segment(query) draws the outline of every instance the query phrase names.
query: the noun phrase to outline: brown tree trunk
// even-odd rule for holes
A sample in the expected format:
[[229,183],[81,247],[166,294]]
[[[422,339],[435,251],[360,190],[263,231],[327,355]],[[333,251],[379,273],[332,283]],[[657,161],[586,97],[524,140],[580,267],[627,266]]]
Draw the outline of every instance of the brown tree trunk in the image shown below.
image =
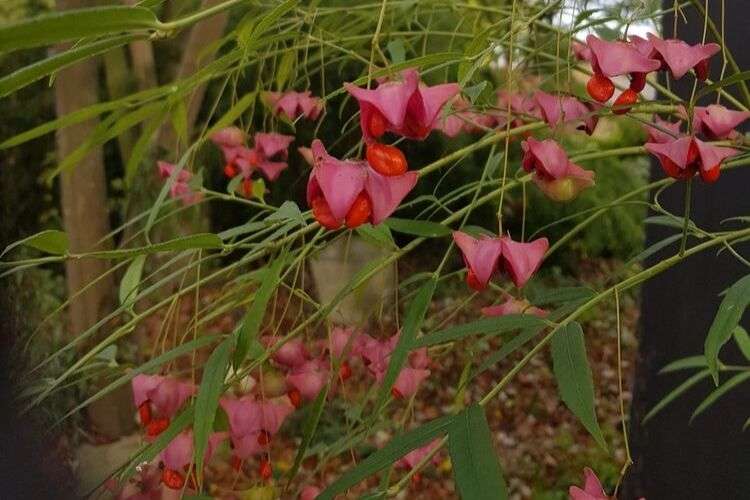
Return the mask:
[[[108,247],[109,242],[99,243],[110,231],[103,152],[101,146],[92,149],[86,157],[71,170],[61,174],[60,183],[62,212],[65,229],[68,235],[72,252],[89,251]],[[70,329],[73,335],[79,334],[93,325],[109,312],[113,304],[114,279],[111,275],[101,278],[109,267],[107,261],[98,259],[78,259],[66,261],[66,277],[68,294],[71,300],[69,309]],[[87,59],[60,71],[55,80],[56,111],[58,116],[62,116],[98,102],[98,85],[97,64],[95,59]],[[102,399],[89,407],[89,415],[94,426],[105,435],[115,437],[128,429],[128,422],[124,418],[115,420],[101,411],[119,405],[117,396]],[[58,130],[56,141],[59,161],[74,151],[93,131],[97,124],[97,119]],[[86,2],[82,0],[57,0],[59,10],[86,7]],[[132,422],[131,415],[121,411]],[[84,292],[78,293],[90,284]]]
[[[106,181],[102,148],[96,147],[73,169],[61,174],[60,184],[64,224],[70,240],[71,251],[76,252],[92,250],[101,246],[98,242],[110,231],[106,200]],[[97,69],[95,60],[88,59],[60,71],[55,80],[56,112],[60,117],[98,102],[97,87]],[[105,278],[71,301],[70,312],[71,327],[74,332],[81,332],[96,322],[110,306],[109,301],[114,284],[112,278]],[[68,260],[66,271],[68,291],[71,296],[93,281],[108,269],[107,261],[94,259]],[[97,124],[96,119],[69,127],[60,129],[57,134],[58,160],[62,160],[80,146],[84,139],[92,134]],[[59,0],[57,4],[60,10],[85,7],[85,2],[81,0]]]

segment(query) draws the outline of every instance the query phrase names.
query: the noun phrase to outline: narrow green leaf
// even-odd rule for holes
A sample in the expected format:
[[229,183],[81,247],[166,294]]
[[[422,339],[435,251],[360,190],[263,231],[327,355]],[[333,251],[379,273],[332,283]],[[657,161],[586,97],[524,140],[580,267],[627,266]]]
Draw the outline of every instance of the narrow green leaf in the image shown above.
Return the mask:
[[693,375],[684,382],[674,389],[650,410],[646,415],[643,420],[644,425],[652,418],[672,402],[689,389],[704,379],[708,378],[711,372],[707,369],[699,372]]
[[50,121],[14,136],[0,143],[0,149],[5,149],[17,146],[60,129],[85,121],[109,111],[126,106],[120,101],[113,101],[93,105],[67,114],[59,118]]
[[692,414],[690,421],[692,422],[694,419],[705,411],[719,399],[724,395],[736,387],[750,378],[750,372],[742,372],[735,375],[715,389],[705,398]]
[[155,134],[161,125],[166,115],[166,111],[164,107],[161,111],[146,121],[142,128],[140,136],[132,148],[130,156],[125,167],[125,182],[127,186],[132,186],[132,182],[138,173],[142,162],[148,151]]
[[537,316],[525,314],[514,314],[504,316],[484,318],[471,322],[450,327],[446,329],[426,335],[415,340],[414,347],[421,347],[438,345],[462,339],[469,336],[476,335],[497,335],[520,329],[529,328],[542,328],[546,323]]
[[392,249],[396,246],[389,228],[386,224],[381,224],[374,226],[368,223],[357,227],[355,230],[358,235],[378,246],[381,246],[388,249]]
[[52,182],[56,176],[65,171],[70,171],[88,155],[92,148],[103,144],[117,137],[126,131],[153,116],[159,113],[163,110],[163,103],[159,102],[155,102],[143,106],[131,112],[122,114],[111,115],[108,120],[100,122],[93,134],[90,136],[78,147],[61,161],[52,171],[45,175],[45,179],[48,184]]
[[476,70],[480,66],[479,62],[484,58],[476,58],[489,47],[488,39],[489,33],[488,29],[478,33],[465,48],[463,56],[463,60],[458,67],[458,80],[463,87],[466,82],[470,80]]
[[275,25],[277,21],[281,18],[297,5],[298,0],[287,0],[274,8],[266,14],[254,25],[248,25],[247,29],[238,29],[238,36],[240,45],[247,49],[251,48],[257,39],[268,30]]
[[253,197],[259,200],[264,203],[265,201],[266,186],[264,178],[259,178],[254,180],[252,184],[252,193]]
[[471,103],[474,104],[485,89],[488,85],[488,81],[484,80],[479,83],[475,85],[468,87],[463,88],[462,91],[466,96],[468,96]]
[[727,77],[718,82],[715,82],[700,89],[696,94],[695,98],[696,100],[703,96],[728,86],[730,86],[744,81],[750,79],[750,71],[745,71],[743,72],[737,73]]
[[676,372],[686,369],[701,368],[706,368],[707,365],[705,356],[701,355],[696,355],[675,360],[664,367],[659,371],[660,374]]
[[107,52],[113,48],[124,45],[141,37],[134,35],[126,35],[107,39],[73,48],[19,69],[0,79],[0,97],[4,97],[15,91],[59,70],[71,65],[80,60]]
[[[658,225],[675,228],[676,229],[682,229],[684,225],[684,218],[680,216],[662,215],[652,216],[645,219],[643,223],[649,224]],[[696,229],[695,223],[692,220],[688,221],[689,229]]]
[[27,246],[54,255],[64,255],[69,250],[69,241],[66,233],[58,230],[45,230],[23,239],[8,245],[0,255],[2,257],[11,250],[19,246]]
[[529,294],[529,299],[535,305],[555,304],[556,305],[571,302],[579,302],[590,299],[595,295],[594,291],[586,287],[559,287],[561,288],[546,289],[538,293]]
[[600,9],[589,9],[581,11],[577,16],[573,24],[575,26],[577,26],[590,17],[594,14],[600,12]]
[[45,14],[0,27],[0,52],[7,52],[19,49],[53,44],[64,41],[92,36],[111,34],[127,31],[156,29],[161,25],[151,10],[139,7],[110,6],[86,9],[70,10]]
[[370,476],[392,465],[397,460],[411,451],[426,444],[435,438],[444,434],[455,417],[451,415],[433,420],[415,429],[394,437],[390,442],[361,461],[352,469],[345,473],[318,496],[316,500],[333,500],[337,495],[345,492],[350,488]]
[[678,233],[668,237],[651,245],[629,260],[626,264],[626,267],[634,263],[643,261],[652,255],[678,241],[682,238],[682,234]]
[[389,53],[391,62],[395,64],[402,63],[405,59],[405,46],[404,42],[402,38],[398,38],[390,41],[387,45],[387,49]]
[[392,386],[405,363],[409,353],[414,346],[416,335],[420,328],[430,304],[437,282],[434,278],[422,285],[407,309],[402,329],[397,343],[390,357],[389,365],[378,390],[371,418],[373,422],[379,413],[390,394]]
[[297,56],[296,50],[290,49],[282,55],[281,59],[276,70],[276,87],[279,91],[283,91],[285,85],[292,73],[292,71],[296,62]]
[[256,97],[256,92],[252,92],[242,97],[237,103],[236,103],[211,127],[207,133],[208,137],[214,132],[220,129],[228,126],[235,122],[254,102]]
[[708,366],[715,384],[718,386],[718,358],[721,347],[729,340],[742,317],[750,302],[750,276],[749,274],[732,285],[726,292],[706,338],[704,348],[704,353],[706,357]]
[[138,293],[138,288],[140,284],[143,269],[146,259],[146,255],[140,255],[135,257],[128,267],[121,281],[119,291],[119,300],[121,305],[125,305],[132,301]]
[[493,446],[493,438],[486,419],[484,409],[478,405],[472,405],[457,415],[448,430],[448,444],[457,491],[464,500],[504,500],[508,498],[507,488]]
[[195,401],[195,407],[193,428],[194,442],[194,461],[198,474],[199,484],[202,484],[202,475],[205,452],[210,434],[213,430],[214,421],[220,398],[224,388],[224,382],[229,365],[229,359],[235,338],[230,336],[217,346],[212,353],[206,363],[198,392]]
[[607,446],[596,416],[594,401],[594,389],[591,371],[586,353],[584,337],[580,324],[573,322],[554,334],[551,341],[551,348],[553,363],[553,369],[561,398],[567,407],[572,411],[601,447],[606,450]]
[[733,332],[733,336],[736,343],[746,360],[750,361],[750,336],[746,330],[741,326],[737,326]]
[[185,144],[188,142],[188,113],[186,104],[184,100],[180,100],[173,108],[171,114],[171,123],[177,137]]
[[245,234],[254,232],[267,227],[266,223],[259,221],[249,222],[223,231],[218,234],[221,240],[225,241],[238,236]]
[[441,224],[429,221],[403,219],[391,217],[383,221],[387,226],[394,231],[407,234],[423,237],[442,237],[451,235],[451,229]]
[[210,233],[199,233],[197,234],[176,238],[165,242],[135,248],[92,252],[80,255],[87,257],[106,259],[117,259],[126,258],[155,253],[203,249],[221,249],[223,245],[222,241],[216,234]]
[[287,200],[273,213],[264,220],[269,221],[283,221],[287,220],[292,221],[301,226],[305,226],[305,220],[299,207],[294,201]]
[[279,257],[274,260],[268,268],[263,272],[263,276],[259,280],[261,285],[256,292],[252,303],[248,309],[244,317],[240,328],[237,334],[237,345],[234,358],[234,366],[237,367],[243,362],[248,353],[251,344],[256,338],[266,312],[267,305],[274,291],[278,287],[280,273],[282,268],[285,263],[284,259]]

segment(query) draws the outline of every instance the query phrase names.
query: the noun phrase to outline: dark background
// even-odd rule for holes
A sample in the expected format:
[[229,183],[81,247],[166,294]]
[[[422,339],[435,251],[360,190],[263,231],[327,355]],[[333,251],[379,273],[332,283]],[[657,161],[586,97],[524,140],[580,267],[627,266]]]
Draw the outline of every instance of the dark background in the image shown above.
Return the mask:
[[[721,292],[750,271],[726,251],[719,255],[713,250],[692,257],[645,284],[642,290],[642,328],[632,415],[632,441],[635,464],[625,486],[623,499],[645,497],[649,500],[676,499],[706,499],[737,500],[750,498],[750,431],[743,432],[741,428],[750,414],[750,384],[745,384],[733,390],[690,424],[689,420],[694,410],[713,388],[711,379],[699,384],[669,406],[644,426],[640,424],[644,415],[671,390],[688,377],[688,372],[659,376],[658,371],[672,360],[702,353],[705,337],[718,307]],[[724,174],[714,186],[694,181],[692,218],[701,228],[719,230],[723,219],[750,212],[750,169],[738,169]],[[741,70],[750,68],[750,40],[747,33],[750,16],[750,1],[726,0],[725,15],[727,42]],[[688,25],[678,19],[678,37],[692,44],[702,41],[703,21],[693,9],[685,9]],[[661,199],[663,206],[674,213],[682,213],[684,185],[679,185],[663,193]],[[646,247],[674,233],[667,228],[649,224]],[[725,363],[741,362],[742,358],[734,343],[730,341],[721,352],[721,358]],[[689,98],[692,87],[692,77],[672,83],[672,89],[685,98]],[[709,2],[711,16],[719,29],[721,25],[720,1]],[[713,59],[711,79],[718,80],[721,67],[720,54]],[[664,17],[665,34],[672,34],[673,16]],[[652,178],[664,177],[661,169],[655,161],[652,167]],[[648,265],[655,263],[666,253],[651,258]],[[736,248],[748,252],[750,244]],[[670,0],[664,2],[665,8],[673,7]],[[746,313],[743,326],[750,326]],[[731,86],[734,95],[740,92]]]

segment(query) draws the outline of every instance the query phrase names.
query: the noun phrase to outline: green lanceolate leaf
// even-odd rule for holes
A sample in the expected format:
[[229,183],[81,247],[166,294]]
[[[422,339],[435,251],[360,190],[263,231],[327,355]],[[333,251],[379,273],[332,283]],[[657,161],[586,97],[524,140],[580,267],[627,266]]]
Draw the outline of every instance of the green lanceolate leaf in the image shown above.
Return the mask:
[[689,378],[684,382],[674,389],[650,410],[644,418],[642,423],[645,424],[652,418],[672,402],[689,389],[704,379],[709,378],[710,372],[707,368],[706,370],[702,370]]
[[553,305],[563,304],[571,302],[579,303],[589,299],[595,295],[594,291],[586,287],[559,287],[545,290],[539,293],[530,294],[529,299],[535,305],[555,304]]
[[106,52],[112,49],[126,44],[141,37],[135,35],[126,35],[107,39],[76,47],[19,69],[0,79],[0,97],[4,97],[18,89],[23,87],[83,59]]
[[268,216],[265,220],[270,221],[292,221],[296,225],[305,226],[305,220],[299,207],[294,201],[289,201],[289,200],[282,203],[282,204],[275,212]]
[[72,170],[88,155],[92,148],[105,143],[119,136],[126,131],[163,111],[163,104],[159,102],[147,104],[131,112],[120,114],[114,114],[99,123],[93,134],[87,137],[85,141],[66,157],[53,169],[45,175],[45,180],[49,185],[60,173]]
[[297,5],[298,0],[287,0],[277,6],[266,14],[254,25],[250,24],[246,27],[238,29],[239,44],[247,49],[251,48],[256,40],[269,29],[274,26],[276,22]]
[[183,144],[187,143],[189,139],[188,135],[189,133],[188,128],[188,115],[187,106],[184,100],[180,100],[172,107],[170,116],[173,129],[180,140]]
[[508,498],[507,489],[493,446],[493,441],[483,408],[478,405],[472,405],[457,415],[448,429],[448,444],[457,490],[463,500],[504,500]]
[[387,225],[381,224],[374,226],[368,223],[357,227],[355,230],[357,234],[375,245],[389,249],[393,249],[396,246],[392,235]]
[[269,301],[279,283],[279,278],[281,270],[284,264],[284,259],[279,257],[275,259],[271,265],[263,272],[263,276],[259,280],[261,285],[256,292],[252,303],[243,318],[242,323],[237,335],[237,347],[235,351],[234,362],[234,366],[237,367],[243,362],[251,346],[252,342],[256,340]]
[[162,124],[166,114],[166,107],[159,112],[144,123],[139,137],[132,149],[125,168],[125,174],[124,176],[126,185],[130,187],[139,171],[143,160],[149,150],[152,141],[156,132]]
[[116,259],[127,258],[155,253],[168,252],[176,252],[188,250],[209,249],[221,249],[223,245],[222,241],[216,234],[210,233],[199,233],[190,236],[180,237],[164,242],[137,248],[92,252],[79,255],[82,257],[88,257],[106,259]]
[[140,255],[135,257],[128,267],[121,281],[119,291],[119,298],[121,306],[131,303],[137,295],[146,258],[146,255]]
[[741,326],[737,326],[733,332],[733,336],[736,343],[741,352],[746,360],[750,361],[750,336],[746,330]]
[[541,328],[546,324],[544,320],[532,315],[515,314],[503,316],[486,318],[468,323],[455,326],[423,336],[415,341],[414,347],[421,347],[438,345],[459,340],[474,335],[497,335],[521,329],[532,328]]
[[230,336],[217,346],[210,356],[205,366],[198,393],[195,402],[195,407],[193,428],[194,442],[194,461],[200,484],[202,483],[202,472],[205,453],[209,437],[213,430],[216,412],[224,386],[224,382],[229,365],[229,359],[235,338]]
[[405,45],[403,39],[399,38],[390,41],[387,45],[387,49],[392,63],[396,64],[400,63],[404,61],[406,57]]
[[701,403],[692,414],[691,421],[704,412],[720,398],[742,383],[750,379],[750,372],[741,372],[732,377],[710,393]]
[[58,230],[45,230],[33,235],[8,245],[0,255],[2,257],[11,250],[19,246],[25,246],[33,248],[49,254],[58,255],[63,255],[67,253],[69,248],[69,241],[66,233]]
[[391,217],[383,222],[392,230],[401,233],[428,238],[449,236],[451,233],[451,229],[441,224],[429,221],[403,219]]
[[120,33],[127,31],[159,29],[160,23],[150,10],[138,7],[111,6],[86,9],[70,10],[42,15],[20,21],[15,23],[0,27],[0,52],[7,52],[19,49],[55,44],[59,42],[92,36]]
[[488,37],[490,32],[486,30],[477,34],[465,48],[463,61],[459,64],[458,71],[458,79],[462,87],[470,80],[474,73],[481,64],[483,58],[479,57],[482,53],[487,51],[489,47]]
[[725,78],[720,81],[704,87],[698,91],[695,97],[696,100],[705,95],[707,95],[722,88],[740,83],[746,80],[750,79],[750,71],[739,72]]
[[283,54],[276,70],[276,87],[279,91],[283,91],[285,86],[291,75],[297,58],[296,50],[289,50]]
[[648,247],[627,262],[626,267],[637,262],[642,262],[652,255],[678,241],[682,238],[682,234],[674,234]]
[[601,447],[606,450],[607,446],[596,416],[594,401],[594,390],[592,374],[586,354],[585,343],[582,329],[580,324],[573,322],[554,334],[551,341],[551,348],[553,363],[553,369],[561,398],[567,407],[572,411]]
[[430,304],[437,283],[434,278],[426,282],[421,286],[407,309],[402,329],[397,343],[390,357],[389,365],[378,392],[371,419],[374,420],[387,399],[394,383],[404,365],[411,350],[414,346],[416,335],[420,328]]
[[244,96],[231,107],[211,128],[207,133],[208,135],[232,124],[255,102],[256,92],[252,92]]
[[730,339],[742,316],[750,303],[750,274],[736,282],[727,290],[708,333],[704,346],[704,352],[709,370],[716,385],[718,385],[718,358],[721,347]]
[[433,439],[444,434],[454,419],[454,416],[445,416],[424,424],[418,428],[404,433],[395,437],[387,444],[357,464],[357,466],[345,473],[318,496],[316,500],[333,500],[337,495],[345,492],[350,488],[370,476],[394,464],[396,460],[413,450],[426,444]]
[[5,149],[17,146],[52,132],[87,120],[100,115],[106,112],[125,107],[124,101],[118,100],[92,105],[67,114],[59,118],[44,123],[38,126],[14,136],[0,143],[0,149]]
[[706,368],[707,365],[705,356],[701,355],[696,355],[675,360],[664,367],[659,371],[660,374],[669,373],[687,369]]

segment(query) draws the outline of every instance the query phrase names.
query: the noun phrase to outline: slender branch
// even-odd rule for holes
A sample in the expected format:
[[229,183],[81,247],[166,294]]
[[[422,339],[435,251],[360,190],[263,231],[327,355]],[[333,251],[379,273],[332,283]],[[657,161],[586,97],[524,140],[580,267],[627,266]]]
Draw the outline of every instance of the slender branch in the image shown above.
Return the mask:
[[194,24],[203,19],[207,18],[224,11],[246,0],[227,0],[227,1],[212,7],[208,8],[174,21],[158,24],[158,32],[170,32],[181,29],[187,26]]

